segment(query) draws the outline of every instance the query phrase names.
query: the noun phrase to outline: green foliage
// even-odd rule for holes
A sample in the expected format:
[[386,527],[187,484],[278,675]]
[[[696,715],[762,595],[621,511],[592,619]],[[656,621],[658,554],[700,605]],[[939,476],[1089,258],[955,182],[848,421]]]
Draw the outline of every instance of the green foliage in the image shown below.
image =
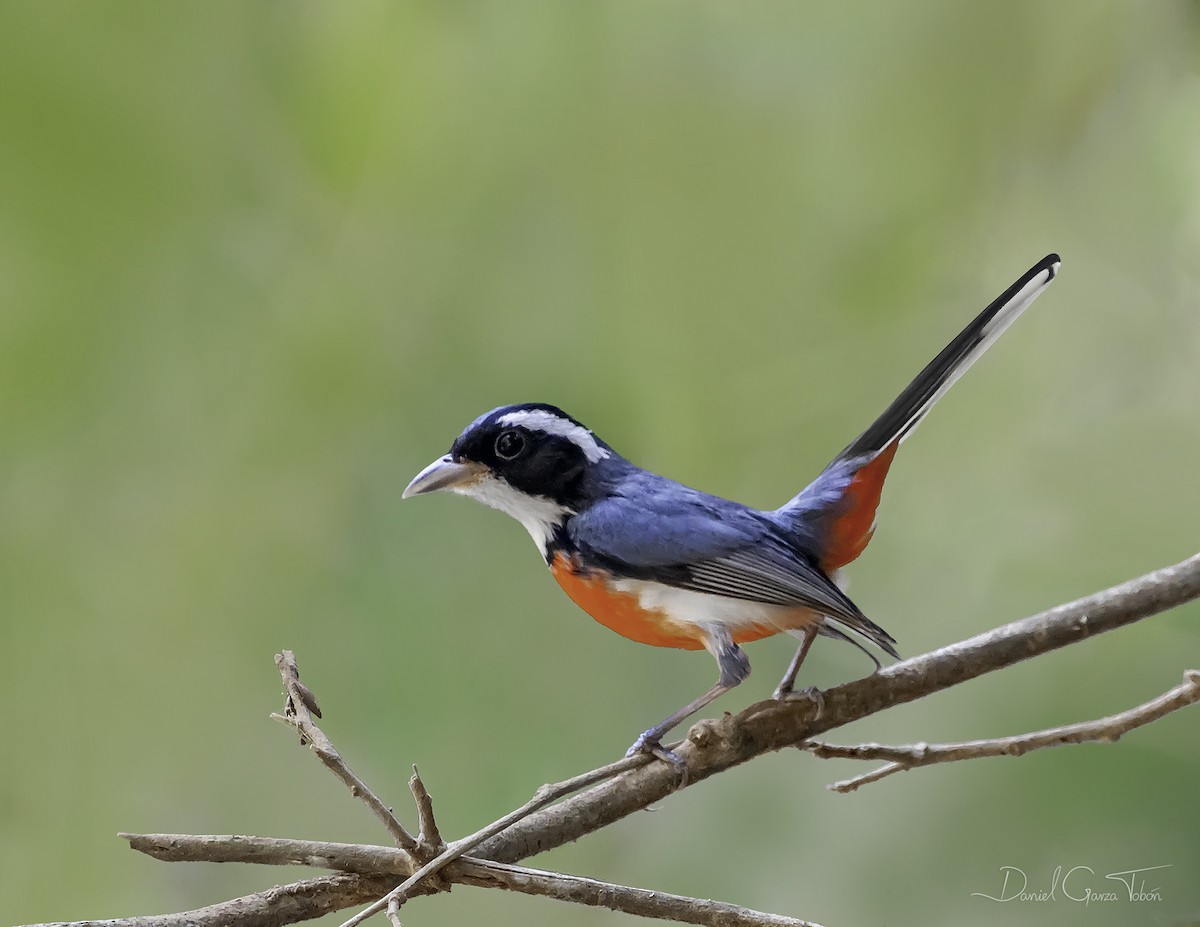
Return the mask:
[[[198,906],[300,874],[166,865],[129,855],[116,830],[235,832],[382,841],[380,828],[266,716],[281,703],[271,654],[290,646],[326,710],[327,730],[367,781],[403,808],[408,764],[419,761],[449,836],[472,830],[525,799],[538,784],[611,760],[640,729],[712,681],[708,657],[636,647],[588,621],[551,584],[519,526],[456,498],[399,501],[404,483],[481,410],[533,398],[562,405],[639,463],[752,504],[777,505],[812,477],[978,309],[1050,249],[1064,254],[1062,278],[931,417],[894,466],[875,543],[851,574],[856,600],[914,654],[1194,553],[1200,329],[1200,88],[1195,5],[1179,3],[799,4],[780,2],[88,4],[15,0],[0,7],[0,687],[6,760],[0,774],[0,911],[7,922],[152,913]],[[1196,916],[1196,716],[1184,712],[1119,743],[910,773],[844,798],[821,788],[856,767],[789,754],[734,771],[539,863],[663,890],[706,894],[832,923],[1060,924],[1085,918],[1073,903],[987,903],[1008,864],[1045,886],[1055,866],[1089,865],[1099,873],[1162,864],[1162,904],[1091,904],[1089,927]],[[1011,733],[1118,711],[1173,685],[1198,653],[1195,606],[840,731],[837,740],[959,739]],[[421,924],[612,924],[617,916],[463,889],[411,912]],[[791,648],[774,640],[750,648],[756,676],[715,707],[732,711],[768,694]],[[806,670],[827,685],[868,668],[850,649],[819,645]]]

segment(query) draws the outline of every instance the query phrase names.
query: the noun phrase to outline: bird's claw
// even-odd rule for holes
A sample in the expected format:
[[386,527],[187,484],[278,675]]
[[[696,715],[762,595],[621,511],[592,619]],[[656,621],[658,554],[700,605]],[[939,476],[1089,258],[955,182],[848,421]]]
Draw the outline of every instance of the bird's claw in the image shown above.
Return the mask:
[[785,689],[781,687],[777,688],[773,694],[774,699],[780,701],[794,701],[804,699],[812,701],[816,708],[815,718],[820,718],[824,711],[825,703],[823,691],[813,686],[799,690]]
[[649,754],[673,767],[678,774],[680,780],[678,788],[682,788],[688,783],[688,767],[686,761],[676,753],[664,747],[658,739],[651,737],[651,731],[646,731],[636,739],[634,743],[626,752],[626,756],[630,757],[644,753]]

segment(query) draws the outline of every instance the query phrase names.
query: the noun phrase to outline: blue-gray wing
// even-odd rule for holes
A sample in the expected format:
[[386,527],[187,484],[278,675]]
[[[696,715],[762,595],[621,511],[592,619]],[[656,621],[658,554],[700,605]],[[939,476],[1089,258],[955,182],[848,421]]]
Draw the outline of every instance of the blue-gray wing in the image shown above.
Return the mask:
[[806,608],[835,619],[893,654],[893,639],[867,618],[811,560],[789,544],[769,515],[665,481],[666,486],[641,485],[636,493],[612,496],[571,519],[568,533],[585,562],[632,577],[654,581],[689,590],[791,608]]
[[744,506],[663,480],[664,488],[643,478],[633,493],[612,495],[571,519],[569,531],[576,544],[633,567],[642,568],[670,567],[724,556],[732,551],[757,544],[769,533],[770,527],[759,514]]

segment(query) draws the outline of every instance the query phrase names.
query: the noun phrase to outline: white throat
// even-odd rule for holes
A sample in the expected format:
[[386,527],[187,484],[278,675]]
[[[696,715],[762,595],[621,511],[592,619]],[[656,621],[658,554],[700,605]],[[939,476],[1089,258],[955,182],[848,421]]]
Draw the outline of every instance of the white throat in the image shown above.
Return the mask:
[[523,525],[530,535],[544,558],[555,528],[571,510],[545,497],[528,495],[517,490],[504,480],[488,474],[471,484],[454,488],[454,492],[468,496],[515,519]]

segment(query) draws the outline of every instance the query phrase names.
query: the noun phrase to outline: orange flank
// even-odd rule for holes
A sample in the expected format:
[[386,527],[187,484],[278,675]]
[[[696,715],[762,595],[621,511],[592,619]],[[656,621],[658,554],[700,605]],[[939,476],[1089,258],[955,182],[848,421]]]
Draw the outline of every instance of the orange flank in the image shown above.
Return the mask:
[[829,574],[851,562],[862,553],[873,535],[876,511],[880,501],[883,485],[899,443],[895,441],[857,471],[846,490],[842,500],[830,515],[829,530],[820,567]]
[[[575,559],[560,552],[555,554],[550,569],[555,579],[571,599],[596,621],[630,640],[655,646],[691,650],[704,649],[705,636],[699,626],[673,618],[661,609],[643,609],[636,594],[612,590],[603,575],[580,569]],[[749,625],[738,629],[732,636],[736,644],[754,641],[780,632],[784,627],[773,625]],[[805,610],[796,609],[797,628],[811,622],[811,615]]]

